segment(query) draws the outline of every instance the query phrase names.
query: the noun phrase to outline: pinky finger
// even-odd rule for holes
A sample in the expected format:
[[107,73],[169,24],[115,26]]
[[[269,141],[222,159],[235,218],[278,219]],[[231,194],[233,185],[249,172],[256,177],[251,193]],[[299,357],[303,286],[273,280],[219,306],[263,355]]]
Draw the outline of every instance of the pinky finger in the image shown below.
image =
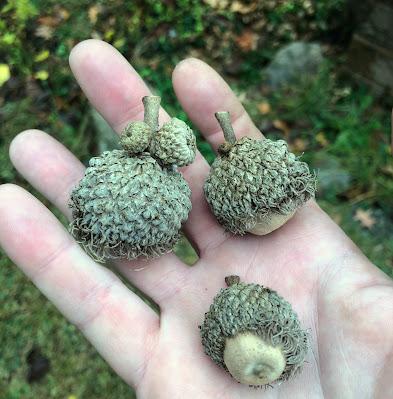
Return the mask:
[[0,244],[8,255],[33,282],[57,307],[67,318],[79,328],[119,375],[130,384],[137,385],[141,380],[150,350],[153,346],[158,332],[159,318],[142,300],[126,288],[117,276],[107,269],[93,262],[78,246],[55,217],[34,196],[17,186],[4,184],[0,189]]

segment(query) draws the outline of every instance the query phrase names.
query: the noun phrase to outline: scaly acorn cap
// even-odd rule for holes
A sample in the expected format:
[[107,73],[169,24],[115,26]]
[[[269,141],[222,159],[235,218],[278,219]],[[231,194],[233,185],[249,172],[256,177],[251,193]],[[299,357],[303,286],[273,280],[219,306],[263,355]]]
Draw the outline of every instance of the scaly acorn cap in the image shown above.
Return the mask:
[[226,230],[242,235],[248,232],[259,235],[265,235],[280,227],[294,215],[297,209],[315,195],[316,185],[315,175],[310,172],[307,164],[298,160],[294,154],[289,151],[286,142],[282,140],[274,141],[267,139],[255,139],[246,137],[236,140],[228,112],[219,112],[215,114],[223,130],[226,141],[218,149],[219,154],[213,163],[209,174],[204,185],[205,196],[213,213]]
[[74,237],[95,260],[100,261],[113,258],[133,259],[140,256],[155,257],[170,251],[180,237],[181,224],[186,221],[191,207],[191,192],[187,183],[179,172],[161,167],[158,162],[147,153],[131,157],[123,150],[104,151],[100,156],[91,159],[84,176],[72,193],[69,205],[72,210],[73,221],[70,226],[70,231]]
[[161,98],[158,96],[146,96],[142,99],[144,107],[144,121],[133,121],[127,124],[120,134],[120,143],[124,150],[128,152],[131,155],[142,153],[147,149],[158,127],[158,116]]
[[180,167],[188,165],[194,161],[196,153],[196,139],[191,128],[184,122],[176,118],[172,118],[169,122],[165,123],[154,136],[150,145],[150,154],[160,160],[163,165],[175,165]]
[[274,291],[257,284],[247,284],[240,282],[239,276],[229,276],[225,278],[228,287],[220,290],[206,314],[201,330],[202,343],[206,354],[218,365],[228,371],[234,379],[241,383],[257,387],[288,380],[300,371],[308,351],[309,345],[308,334],[302,328],[296,314],[289,303]]

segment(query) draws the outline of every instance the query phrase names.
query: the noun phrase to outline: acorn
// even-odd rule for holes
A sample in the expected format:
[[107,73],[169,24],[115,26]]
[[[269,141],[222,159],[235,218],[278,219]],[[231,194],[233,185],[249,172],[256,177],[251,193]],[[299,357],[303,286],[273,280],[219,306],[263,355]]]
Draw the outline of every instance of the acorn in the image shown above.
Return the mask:
[[301,326],[297,316],[290,304],[274,291],[258,284],[248,284],[240,282],[239,276],[229,276],[225,278],[227,288],[221,289],[214,299],[200,327],[203,347],[206,354],[219,366],[226,370],[237,382],[251,386],[259,387],[288,380],[300,372],[309,348],[309,339],[308,334]]
[[120,143],[124,150],[128,152],[131,155],[141,153],[147,149],[154,134],[153,130],[151,128],[148,124],[143,121],[133,121],[126,126],[121,133],[120,138]]
[[299,160],[293,153],[289,152],[286,142],[282,140],[273,141],[265,138],[257,139],[246,137],[237,140],[231,124],[229,112],[217,112],[215,115],[224,133],[225,141],[218,149],[219,154],[213,163],[209,174],[204,185],[204,191],[206,199],[213,213],[226,230],[236,234],[242,235],[248,232],[258,235],[265,235],[277,229],[293,217],[297,209],[306,203],[310,198],[314,197],[316,189],[316,179],[315,174],[311,173],[306,163]]
[[154,136],[150,145],[150,153],[156,158],[160,160],[162,164],[168,166],[175,165],[179,167],[185,166],[192,163],[194,161],[196,154],[196,137],[186,123],[176,118],[172,118],[171,120],[163,125]]
[[130,155],[142,153],[147,149],[158,127],[158,113],[160,101],[160,97],[156,96],[145,96],[142,100],[145,109],[144,116],[144,121],[132,121],[127,124],[120,134],[120,143],[124,150],[128,152]]
[[[90,160],[84,176],[72,192],[69,203],[73,219],[70,225],[70,231],[73,236],[96,261],[119,258],[132,259],[140,256],[155,257],[171,251],[180,237],[181,226],[187,220],[191,207],[191,190],[181,174],[172,167],[166,168],[160,160],[153,157],[147,150],[153,135],[158,131],[158,117],[160,98],[155,96],[143,97],[145,112],[144,121],[128,124],[121,135],[122,150],[107,151]],[[143,136],[143,132],[147,132],[147,138]]]

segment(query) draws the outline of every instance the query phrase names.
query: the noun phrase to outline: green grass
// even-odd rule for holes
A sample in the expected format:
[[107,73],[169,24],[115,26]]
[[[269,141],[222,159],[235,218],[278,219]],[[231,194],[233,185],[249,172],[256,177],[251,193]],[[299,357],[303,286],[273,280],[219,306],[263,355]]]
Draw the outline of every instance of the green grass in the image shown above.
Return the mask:
[[[0,340],[1,344],[0,369],[0,397],[7,399],[67,398],[73,395],[79,398],[131,398],[130,388],[115,374],[76,328],[65,320],[52,304],[37,290],[25,276],[2,255],[0,259],[0,281],[2,289],[0,291],[0,319],[1,327]],[[51,366],[49,372],[40,380],[29,384],[26,379],[27,371],[26,356],[33,346],[39,347],[43,355],[49,359]]]
[[[392,211],[393,207],[393,161],[389,151],[389,109],[374,99],[367,88],[359,87],[348,77],[343,78],[337,74],[341,60],[327,64],[315,81],[271,93],[267,91],[260,72],[280,46],[297,39],[324,40],[340,26],[344,26],[344,0],[309,2],[301,0],[277,0],[273,2],[258,2],[260,9],[248,15],[212,7],[198,0],[175,0],[164,7],[162,2],[153,0],[129,2],[112,0],[109,7],[105,1],[7,0],[0,8],[0,60],[10,68],[11,79],[0,88],[0,116],[1,124],[0,147],[0,183],[14,182],[23,186],[35,194],[50,207],[14,170],[8,158],[8,147],[13,137],[22,130],[32,127],[44,129],[62,142],[85,163],[97,150],[95,127],[88,103],[71,75],[67,60],[71,48],[79,41],[93,36],[100,37],[114,45],[130,60],[141,75],[162,97],[169,112],[185,120],[186,116],[177,103],[170,80],[171,72],[177,62],[190,55],[198,56],[215,66],[228,80],[236,92],[243,94],[245,104],[256,123],[264,129],[269,137],[287,139],[294,150],[322,174],[331,168],[340,171],[347,180],[320,189],[318,194],[320,205],[336,220],[372,261],[388,274],[393,275]],[[0,398],[127,398],[132,397],[128,386],[115,375],[86,340],[39,292],[4,254],[0,254]],[[51,362],[51,368],[44,378],[29,385],[26,379],[26,354],[36,345]],[[245,32],[251,32],[260,39],[255,49],[239,49],[238,37]],[[359,208],[369,211],[376,224],[370,229],[364,227],[354,217]],[[184,240],[177,247],[178,253],[191,265],[197,257]],[[210,162],[215,158],[209,146],[196,131],[200,150]],[[271,111],[263,116],[256,107],[262,102],[270,103]],[[274,120],[279,120],[288,126],[287,132],[271,127]]]

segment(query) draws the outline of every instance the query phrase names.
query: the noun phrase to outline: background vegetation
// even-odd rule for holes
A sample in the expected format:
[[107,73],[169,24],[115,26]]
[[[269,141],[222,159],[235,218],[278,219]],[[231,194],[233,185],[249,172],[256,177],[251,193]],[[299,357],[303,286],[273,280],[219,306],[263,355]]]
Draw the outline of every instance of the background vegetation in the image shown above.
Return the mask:
[[[346,9],[346,0],[272,0],[261,1],[195,0],[95,1],[89,0],[6,0],[0,7],[0,183],[15,182],[33,191],[14,170],[8,158],[9,143],[19,131],[32,127],[45,130],[62,142],[84,162],[98,151],[95,138],[96,126],[88,104],[72,76],[67,61],[70,50],[78,42],[90,37],[99,38],[111,43],[123,53],[146,80],[165,100],[168,110],[186,119],[175,98],[170,79],[172,69],[178,61],[189,56],[201,57],[223,74],[240,97],[258,125],[270,137],[286,139],[294,152],[304,157],[318,172],[322,181],[319,193],[319,202],[378,266],[388,274],[393,275],[393,218],[393,162],[389,150],[389,110],[383,102],[375,100],[367,88],[357,85],[348,74],[343,77],[340,71],[345,64],[345,52],[351,33],[350,15]],[[6,398],[130,398],[130,390],[111,370],[75,328],[69,324],[3,254],[0,259],[0,396]],[[262,72],[279,47],[299,39],[322,42],[328,60],[315,81],[272,92],[265,86]],[[197,132],[199,148],[210,162],[214,154]]]

